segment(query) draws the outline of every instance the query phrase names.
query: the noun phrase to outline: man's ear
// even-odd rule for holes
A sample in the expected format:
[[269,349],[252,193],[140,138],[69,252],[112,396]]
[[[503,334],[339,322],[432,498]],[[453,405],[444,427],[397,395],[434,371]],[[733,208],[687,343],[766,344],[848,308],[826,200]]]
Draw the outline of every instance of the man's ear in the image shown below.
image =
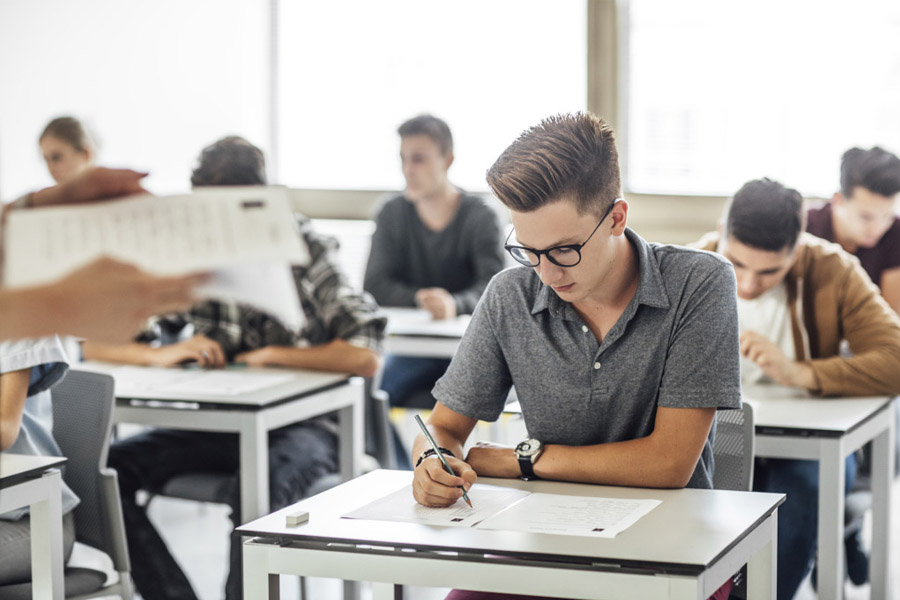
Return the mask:
[[848,200],[847,199],[842,192],[836,192],[833,196],[831,201],[833,205],[840,205]]
[[448,171],[454,160],[454,155],[452,151],[448,151],[444,158],[445,162],[445,169]]
[[610,214],[610,217],[613,221],[612,234],[618,236],[624,233],[627,223],[627,216],[629,208],[628,202],[620,198],[615,204]]

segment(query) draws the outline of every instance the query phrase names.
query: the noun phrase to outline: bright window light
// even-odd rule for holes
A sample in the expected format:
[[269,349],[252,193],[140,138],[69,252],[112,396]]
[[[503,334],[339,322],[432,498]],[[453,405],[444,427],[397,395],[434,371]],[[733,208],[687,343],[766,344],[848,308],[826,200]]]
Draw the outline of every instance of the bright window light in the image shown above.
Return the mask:
[[564,0],[550,3],[543,0],[462,0],[450,2],[344,0],[333,2],[281,2],[279,10],[280,64],[279,88],[279,179],[292,187],[354,189],[403,189],[397,127],[408,118],[426,111],[447,121],[454,135],[455,162],[450,173],[453,182],[473,191],[486,189],[484,174],[497,157],[523,130],[549,115],[586,108],[586,8],[584,0]]
[[900,151],[900,4],[895,0],[862,0],[850,3],[815,0],[762,0],[723,2],[718,0],[630,0],[627,32],[627,172],[625,182],[631,192],[730,195],[749,179],[768,176],[810,195],[830,196],[838,187],[840,155],[849,147],[880,145],[895,152]]

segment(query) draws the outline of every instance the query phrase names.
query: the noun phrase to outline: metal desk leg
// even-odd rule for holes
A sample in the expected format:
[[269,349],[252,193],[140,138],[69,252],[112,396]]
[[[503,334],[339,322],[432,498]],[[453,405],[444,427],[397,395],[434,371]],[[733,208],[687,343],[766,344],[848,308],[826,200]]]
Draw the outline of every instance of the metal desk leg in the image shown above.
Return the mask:
[[348,482],[360,474],[360,459],[363,452],[364,442],[364,414],[365,386],[360,382],[352,381],[349,385],[343,387],[341,393],[352,395],[353,403],[338,410],[339,430],[339,464],[341,479]]
[[844,531],[845,455],[841,439],[829,439],[820,441],[818,521],[818,594],[821,599],[842,599],[843,591],[844,565]]
[[265,427],[261,411],[248,416],[241,426],[239,447],[240,461],[241,523],[247,523],[268,513],[269,509],[269,471],[268,448],[268,432]]
[[372,600],[402,600],[403,596],[403,586],[391,583],[377,582],[372,582]]
[[45,500],[31,504],[30,510],[31,520],[31,549],[33,592],[33,598],[61,600],[64,598],[64,580],[61,484],[60,470],[55,469],[43,474],[40,483],[47,491]]
[[268,573],[268,557],[269,549],[264,545],[256,545],[252,539],[243,544],[243,598],[278,600],[280,596],[280,575]]
[[870,566],[871,598],[891,598],[890,564],[891,500],[892,483],[894,470],[894,441],[896,434],[894,430],[896,402],[892,402],[887,412],[888,427],[872,441],[872,492],[873,530]]
[[776,596],[777,568],[777,532],[778,514],[777,510],[759,527],[770,529],[769,542],[755,554],[751,558],[748,562],[747,591],[747,600],[774,600]]

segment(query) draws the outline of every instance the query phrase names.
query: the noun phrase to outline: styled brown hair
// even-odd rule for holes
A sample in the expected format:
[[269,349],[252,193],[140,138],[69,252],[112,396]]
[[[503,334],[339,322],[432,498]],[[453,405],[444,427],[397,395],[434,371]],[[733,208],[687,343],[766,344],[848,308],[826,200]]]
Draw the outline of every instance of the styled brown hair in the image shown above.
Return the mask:
[[428,114],[422,114],[405,121],[398,129],[398,134],[403,138],[416,135],[424,135],[430,138],[439,146],[441,153],[445,156],[453,151],[453,141],[450,129],[446,122],[438,118]]
[[239,185],[265,185],[267,181],[264,154],[259,148],[240,136],[227,136],[211,144],[203,149],[198,160],[198,166],[192,171],[191,182],[193,187]]
[[48,136],[56,138],[70,145],[78,152],[92,152],[96,150],[95,145],[91,137],[81,122],[76,118],[69,116],[61,116],[50,121],[44,129],[39,137],[39,142]]
[[621,181],[614,133],[611,127],[600,118],[590,113],[579,112],[552,116],[525,131],[506,149],[487,172],[487,182],[493,192],[506,207],[518,212],[530,212],[564,197],[572,197],[580,214],[592,212],[600,216],[621,194]]

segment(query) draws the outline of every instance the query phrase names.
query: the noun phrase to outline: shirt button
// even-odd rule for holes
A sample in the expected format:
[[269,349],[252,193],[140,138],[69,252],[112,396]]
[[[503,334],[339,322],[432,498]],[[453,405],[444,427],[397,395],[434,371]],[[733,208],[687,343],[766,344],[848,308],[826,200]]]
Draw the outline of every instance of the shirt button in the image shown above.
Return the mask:
[[593,366],[595,370],[599,370],[601,367],[601,363],[599,362],[595,362]]
[[582,328],[583,332],[588,332],[589,328],[587,326],[583,325]]

